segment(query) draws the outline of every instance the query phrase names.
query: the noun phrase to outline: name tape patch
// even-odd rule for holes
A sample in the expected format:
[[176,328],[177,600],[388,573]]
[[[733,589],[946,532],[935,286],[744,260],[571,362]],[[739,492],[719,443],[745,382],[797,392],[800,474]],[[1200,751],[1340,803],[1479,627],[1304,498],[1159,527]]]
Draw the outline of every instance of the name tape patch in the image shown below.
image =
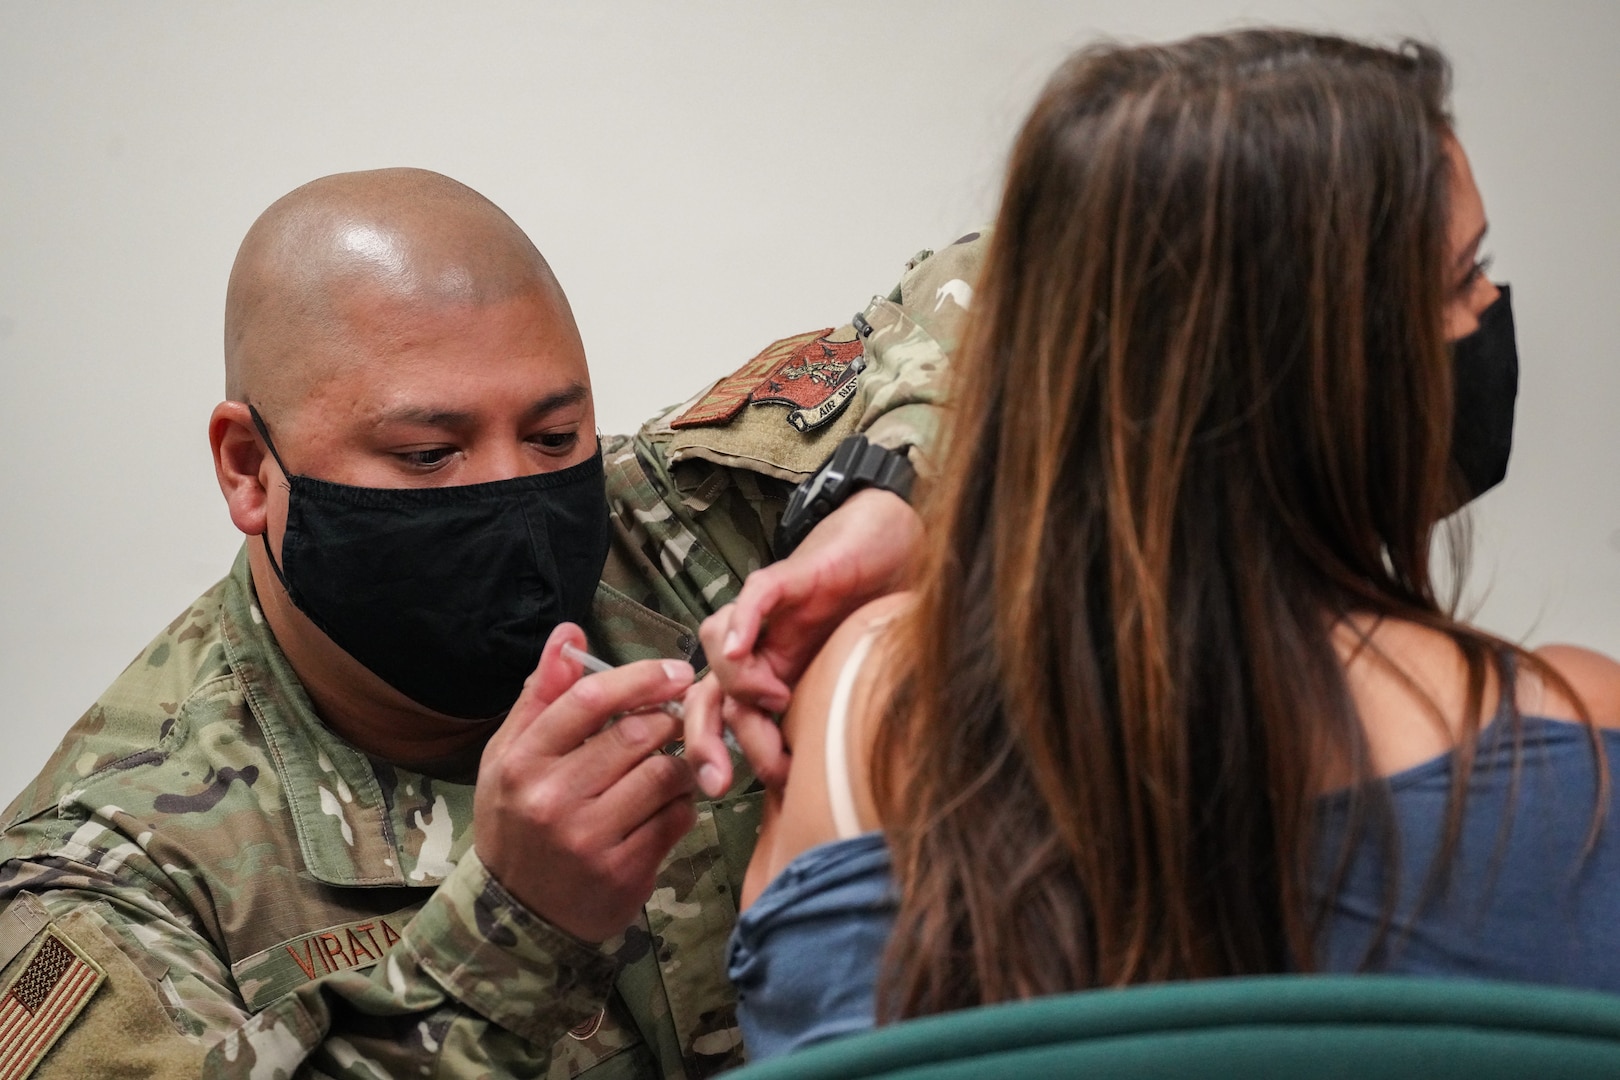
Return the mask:
[[400,940],[400,935],[386,918],[380,918],[336,927],[307,936],[297,941],[284,944],[284,948],[309,981],[322,975],[358,967],[368,967],[380,961],[385,952]]
[[311,931],[234,962],[232,971],[244,1001],[251,1011],[257,1012],[277,998],[303,984],[335,973],[368,968],[380,962],[401,939],[401,930],[419,908],[420,904],[384,916],[374,916]]

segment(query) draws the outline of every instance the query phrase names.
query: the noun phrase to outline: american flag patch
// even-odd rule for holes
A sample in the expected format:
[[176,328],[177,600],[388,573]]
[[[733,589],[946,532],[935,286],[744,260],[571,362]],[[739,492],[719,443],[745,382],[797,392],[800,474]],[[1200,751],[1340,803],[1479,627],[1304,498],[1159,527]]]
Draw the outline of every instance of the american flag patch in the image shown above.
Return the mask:
[[106,976],[99,968],[53,927],[46,930],[37,949],[0,999],[0,1080],[21,1080],[28,1076],[84,1007]]

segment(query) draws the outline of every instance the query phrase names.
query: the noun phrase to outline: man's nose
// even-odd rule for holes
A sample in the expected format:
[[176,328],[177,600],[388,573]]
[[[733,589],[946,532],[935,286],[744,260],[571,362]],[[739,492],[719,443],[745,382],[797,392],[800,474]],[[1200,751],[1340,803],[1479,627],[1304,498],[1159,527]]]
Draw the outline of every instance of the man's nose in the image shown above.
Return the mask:
[[505,439],[491,439],[478,446],[470,456],[471,469],[467,479],[468,483],[492,482],[526,476],[542,471],[534,456],[521,440]]

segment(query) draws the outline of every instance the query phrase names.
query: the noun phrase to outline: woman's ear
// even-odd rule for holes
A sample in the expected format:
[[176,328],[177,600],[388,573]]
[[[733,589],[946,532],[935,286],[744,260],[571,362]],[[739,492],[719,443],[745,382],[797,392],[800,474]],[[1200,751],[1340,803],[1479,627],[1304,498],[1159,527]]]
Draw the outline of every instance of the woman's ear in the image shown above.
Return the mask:
[[243,402],[225,401],[216,406],[210,418],[209,437],[217,479],[228,506],[233,524],[247,536],[259,535],[266,532],[268,489],[273,476],[279,475],[279,469],[267,453],[257,434],[248,406]]

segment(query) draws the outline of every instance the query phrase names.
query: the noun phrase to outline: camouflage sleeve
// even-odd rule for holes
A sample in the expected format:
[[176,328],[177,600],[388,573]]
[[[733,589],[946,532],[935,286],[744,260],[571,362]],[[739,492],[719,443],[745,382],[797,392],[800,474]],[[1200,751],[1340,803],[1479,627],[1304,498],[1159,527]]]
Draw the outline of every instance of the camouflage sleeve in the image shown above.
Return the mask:
[[815,471],[844,437],[861,432],[880,445],[905,449],[924,472],[937,432],[940,405],[947,388],[949,359],[959,344],[977,275],[988,243],[987,233],[973,232],[936,253],[924,250],[910,260],[899,283],[887,295],[873,297],[844,327],[807,333],[772,343],[741,369],[644,426],[640,437],[661,450],[672,466],[696,459],[797,483]]
[[[199,1056],[209,1034],[240,1024],[248,1016],[227,963],[212,946],[203,922],[187,899],[176,867],[159,865],[146,850],[150,836],[118,807],[109,805],[81,818],[38,817],[11,825],[3,835],[10,858],[0,864],[0,900],[9,919],[20,906],[34,905],[77,946],[93,956],[106,970],[108,988],[95,990],[81,1017],[51,1051],[41,1076],[69,1061],[124,1060],[131,1044],[122,1042],[112,1054],[97,1034],[109,997],[137,1000],[147,1024],[136,1025],[141,1036],[161,1044],[188,1045]],[[133,1066],[129,1075],[147,1075]],[[109,966],[106,956],[122,958]]]
[[[33,933],[26,948],[7,947],[7,968],[0,976],[8,995],[25,998],[29,984],[39,985],[39,959],[53,951],[75,963],[84,963],[92,976],[73,1014],[56,1013],[57,1025],[40,1027],[53,1011],[32,1001],[35,1041],[0,1038],[0,1067],[9,1075],[30,1075],[45,1080],[101,1075],[115,1062],[122,1077],[199,1076],[206,1047],[202,1034],[209,1026],[239,1024],[246,1012],[228,1004],[228,970],[205,950],[194,955],[195,936],[147,932],[163,922],[154,901],[135,892],[61,888],[40,895],[18,894],[1,917],[9,930],[24,922]],[[202,1014],[188,1014],[177,1005],[183,985],[194,994],[199,986],[211,985],[217,994]],[[54,874],[68,867],[12,864],[6,872]]]
[[[288,1077],[323,1076],[361,1080],[420,1074],[425,1063],[433,1062],[434,1075],[542,1074],[567,1029],[601,1013],[616,967],[602,949],[577,941],[526,911],[469,851],[405,926],[375,967],[330,973],[280,997],[258,1014],[249,1012],[228,962],[212,945],[206,924],[171,871],[147,858],[139,837],[104,827],[114,820],[82,824],[69,842],[0,866],[0,892],[11,899],[6,915],[27,904],[50,921],[31,928],[36,936],[50,934],[102,976],[76,1015],[44,1050],[35,1077],[100,1075],[114,1061],[130,1076]],[[20,950],[15,965],[34,954]],[[0,1061],[10,1052],[0,1038]]]
[[375,967],[318,980],[276,1000],[262,1012],[226,1033],[207,1056],[205,1076],[224,1078],[314,1074],[358,1080],[376,1080],[421,1072],[424,1061],[437,1061],[439,1075],[464,1076],[544,1072],[553,1046],[569,1028],[599,1013],[609,992],[616,967],[599,949],[570,938],[527,911],[487,871],[470,851],[402,932],[402,937]]
[[868,364],[856,428],[875,443],[893,448],[908,448],[911,459],[926,474],[937,437],[940,409],[948,384],[949,361],[959,346],[976,279],[988,242],[988,230],[967,234],[937,253],[925,251],[912,258],[902,279],[887,297],[875,297],[859,317],[865,326]]
[[957,347],[987,238],[972,232],[940,252],[919,252],[891,293],[875,297],[843,327],[809,332],[774,342],[741,369],[647,423],[634,438],[605,442],[615,516],[634,559],[611,563],[604,582],[665,614],[683,610],[697,621],[733,598],[745,575],[772,559],[769,542],[792,487],[816,471],[845,436],[862,432],[878,444],[905,450],[926,477],[952,352]]

